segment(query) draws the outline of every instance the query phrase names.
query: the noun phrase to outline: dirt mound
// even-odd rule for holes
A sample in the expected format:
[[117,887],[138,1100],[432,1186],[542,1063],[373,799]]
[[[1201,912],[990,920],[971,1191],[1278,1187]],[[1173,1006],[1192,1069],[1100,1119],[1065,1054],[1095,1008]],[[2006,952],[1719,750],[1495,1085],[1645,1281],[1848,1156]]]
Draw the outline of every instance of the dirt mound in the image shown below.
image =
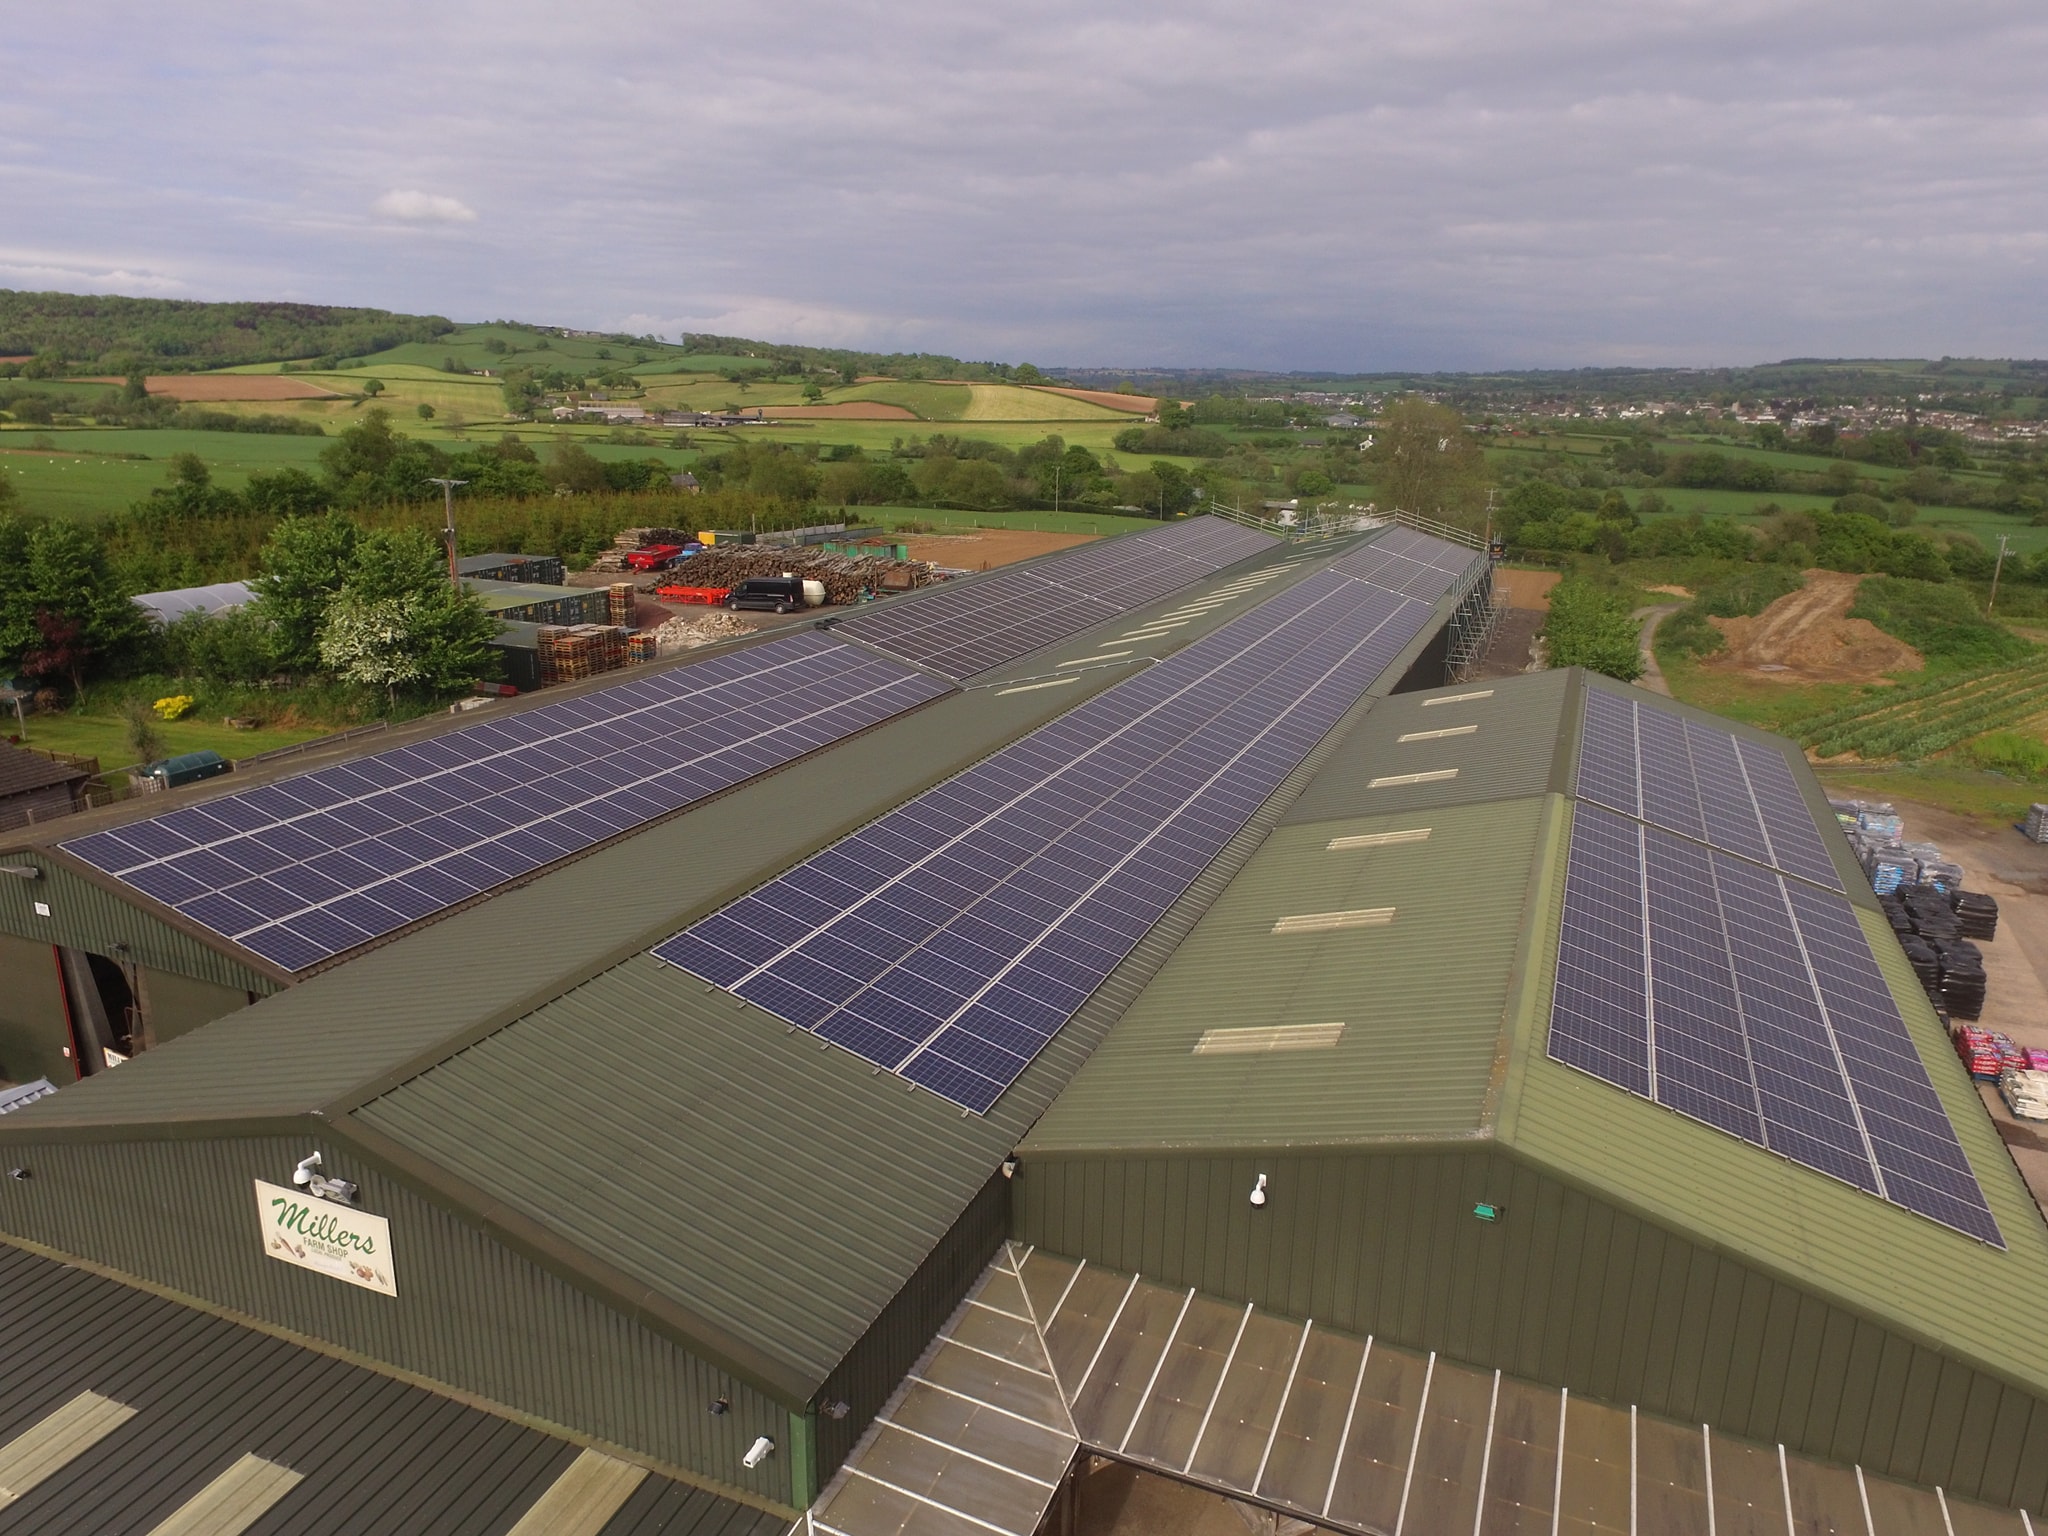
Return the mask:
[[1003,529],[988,529],[962,535],[905,537],[910,558],[956,569],[980,571],[1092,541],[1090,535]]
[[1708,619],[1725,638],[1725,649],[1706,663],[1715,670],[1751,673],[1763,679],[1793,683],[1832,682],[1882,682],[1889,673],[1922,668],[1925,660],[1917,651],[1865,620],[1845,616],[1863,577],[1821,570],[1804,571],[1805,587],[1773,602],[1757,617]]
[[227,402],[338,398],[336,392],[305,381],[278,375],[174,375],[149,377],[146,382],[148,393],[186,402]]
[[1547,613],[1549,606],[1549,594],[1561,578],[1562,572],[1503,569],[1495,573],[1495,588],[1507,607]]

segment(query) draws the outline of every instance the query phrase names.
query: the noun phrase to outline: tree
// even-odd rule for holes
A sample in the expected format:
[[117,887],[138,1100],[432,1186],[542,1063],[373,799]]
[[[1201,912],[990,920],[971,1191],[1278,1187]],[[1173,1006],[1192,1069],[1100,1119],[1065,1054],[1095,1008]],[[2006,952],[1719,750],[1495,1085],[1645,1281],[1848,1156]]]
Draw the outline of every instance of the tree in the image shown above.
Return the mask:
[[820,402],[823,397],[823,390],[816,381],[812,380],[805,383],[802,393],[802,398],[806,401],[812,403]]
[[273,530],[260,555],[261,574],[252,582],[255,598],[252,607],[275,627],[278,664],[293,670],[311,670],[320,664],[320,635],[329,605],[350,574],[360,533],[353,521],[333,511],[321,516],[289,518]]
[[381,380],[375,378],[365,379],[361,387],[361,391],[365,396],[373,399],[384,391],[385,386]]
[[451,692],[494,670],[487,643],[498,634],[499,623],[472,594],[457,590],[444,578],[435,544],[419,529],[374,530],[359,540],[355,565],[344,587],[329,601],[322,625],[319,650],[322,662],[346,681],[383,688],[394,703],[398,688],[416,686],[428,692]]
[[427,480],[446,471],[446,457],[432,446],[394,431],[388,411],[374,408],[321,451],[320,459],[333,501],[340,506],[360,506],[396,501],[418,501],[437,493]]
[[435,408],[431,403],[422,402],[416,406],[416,414],[422,420],[432,420],[436,413]]
[[593,492],[607,489],[603,463],[571,438],[564,436],[556,441],[545,476],[554,486],[572,492]]
[[1412,397],[1396,402],[1384,412],[1370,455],[1378,501],[1385,507],[1451,522],[1471,520],[1483,502],[1484,458],[1478,443],[1466,432],[1461,416],[1452,408]]
[[137,763],[148,763],[162,756],[164,743],[158,720],[149,702],[139,695],[131,695],[123,700],[121,707],[127,747],[135,754]]
[[130,659],[148,634],[149,621],[115,579],[98,539],[70,523],[51,523],[10,530],[0,524],[0,640],[0,663],[17,660],[32,675],[65,677],[77,689],[96,668]]
[[319,656],[324,665],[345,681],[384,689],[394,705],[398,686],[420,680],[424,671],[417,657],[407,603],[398,598],[376,598],[344,591],[330,603],[320,635]]

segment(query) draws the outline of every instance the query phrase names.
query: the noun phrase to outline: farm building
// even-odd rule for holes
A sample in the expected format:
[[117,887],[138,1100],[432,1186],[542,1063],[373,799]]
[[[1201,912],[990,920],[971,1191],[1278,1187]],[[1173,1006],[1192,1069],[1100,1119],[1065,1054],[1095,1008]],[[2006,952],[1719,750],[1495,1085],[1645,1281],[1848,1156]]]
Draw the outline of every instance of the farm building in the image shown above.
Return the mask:
[[[493,1532],[555,1493],[549,1475],[632,1484],[600,1531],[623,1536],[663,1497],[826,1532],[1029,1531],[1060,1516],[1075,1467],[1108,1457],[1340,1531],[1757,1529],[1760,1509],[1802,1529],[2016,1531],[2048,1492],[2048,1350],[2018,1326],[2048,1283],[2048,1231],[1968,1085],[1798,753],[1786,742],[1573,672],[1458,683],[1455,638],[1491,600],[1483,554],[1403,527],[1296,543],[1207,518],[1077,549],[473,717],[90,815],[8,844],[0,902],[6,961],[37,981],[5,999],[9,1078],[47,1073],[64,1087],[0,1117],[0,1233],[23,1250],[23,1293],[258,1330],[296,1358],[537,1436]],[[138,1410],[150,1322],[108,1322],[129,1363],[88,1366],[0,1306],[48,1377],[0,1425],[30,1426],[67,1392]],[[134,1058],[110,1067],[76,1031],[79,955],[114,966],[132,992]],[[218,1446],[275,1466],[274,1530],[319,1491],[316,1458],[277,1438]],[[354,1482],[403,1477],[350,1439]]]
[[247,582],[226,582],[203,586],[137,595],[131,600],[158,622],[168,624],[193,613],[216,614],[244,606],[252,600],[253,592]]
[[29,825],[33,822],[68,815],[82,805],[85,786],[96,775],[97,767],[89,760],[45,754],[8,743],[0,743],[0,830]]
[[457,559],[457,574],[464,580],[481,580],[503,583],[532,583],[560,585],[564,578],[564,564],[560,557],[500,552],[490,552]]
[[521,578],[504,580],[465,577],[464,586],[480,600],[486,610],[502,620],[554,626],[607,623],[609,612],[609,599],[605,588],[558,586]]

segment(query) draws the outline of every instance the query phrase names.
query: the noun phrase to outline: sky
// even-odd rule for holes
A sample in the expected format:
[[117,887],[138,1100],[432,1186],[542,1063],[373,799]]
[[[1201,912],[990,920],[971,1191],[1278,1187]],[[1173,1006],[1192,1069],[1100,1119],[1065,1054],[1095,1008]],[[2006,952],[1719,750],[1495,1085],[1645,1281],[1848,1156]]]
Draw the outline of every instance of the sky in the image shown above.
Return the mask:
[[0,287],[224,299],[290,299],[675,336],[686,330],[1046,365],[1351,370],[1742,364],[1798,356],[2048,356],[2048,9],[2035,0],[1375,0],[1371,5],[783,3],[772,5],[529,4],[96,0],[92,6],[11,7],[0,37]]

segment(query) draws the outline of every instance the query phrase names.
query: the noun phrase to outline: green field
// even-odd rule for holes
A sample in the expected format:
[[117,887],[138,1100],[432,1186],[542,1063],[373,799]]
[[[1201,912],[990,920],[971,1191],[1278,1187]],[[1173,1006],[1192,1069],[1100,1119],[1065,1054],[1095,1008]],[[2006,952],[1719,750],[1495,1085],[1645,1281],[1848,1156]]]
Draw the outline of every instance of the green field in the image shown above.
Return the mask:
[[[239,489],[251,474],[292,466],[314,471],[325,437],[135,429],[0,428],[0,470],[14,483],[23,509],[65,519],[92,520],[122,510],[168,480],[167,459],[179,452],[197,452],[208,464],[221,484]],[[112,454],[146,454],[146,459],[103,457]],[[54,445],[47,451],[32,446],[45,437]]]

